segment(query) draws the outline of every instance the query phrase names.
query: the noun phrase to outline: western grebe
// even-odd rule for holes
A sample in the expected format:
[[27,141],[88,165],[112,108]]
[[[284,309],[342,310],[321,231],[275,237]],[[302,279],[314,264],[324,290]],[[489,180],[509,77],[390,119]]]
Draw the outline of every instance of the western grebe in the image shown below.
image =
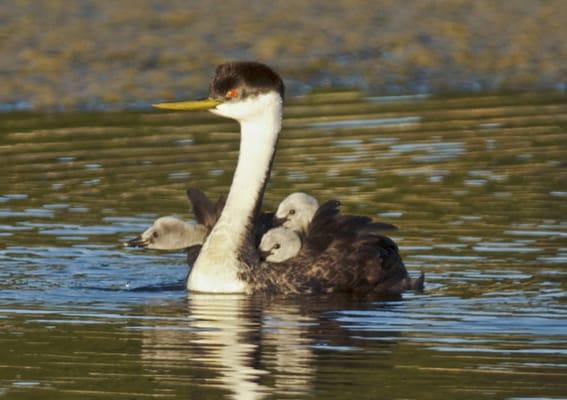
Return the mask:
[[172,110],[187,110],[206,109],[217,115],[233,119],[239,122],[241,130],[240,150],[236,169],[224,209],[205,242],[187,280],[187,288],[193,291],[223,293],[251,293],[255,292],[288,293],[351,291],[362,293],[371,292],[398,294],[413,286],[395,244],[391,239],[368,231],[369,217],[352,217],[344,220],[338,216],[338,202],[332,203],[322,211],[328,211],[318,231],[317,240],[307,241],[298,255],[282,263],[262,262],[256,245],[255,228],[258,222],[264,191],[269,178],[282,121],[284,85],[280,77],[268,66],[255,62],[232,62],[218,66],[210,87],[209,96],[206,100],[156,104],[156,108]]

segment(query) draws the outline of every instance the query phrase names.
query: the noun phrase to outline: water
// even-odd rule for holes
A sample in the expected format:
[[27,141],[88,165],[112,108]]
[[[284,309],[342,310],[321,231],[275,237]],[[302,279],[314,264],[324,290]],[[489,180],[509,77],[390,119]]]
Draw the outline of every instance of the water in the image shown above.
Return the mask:
[[365,98],[355,91],[307,96],[290,101],[265,205],[272,210],[288,192],[303,190],[322,200],[339,197],[346,212],[371,215],[400,227],[394,235],[411,274],[426,273],[425,294],[408,293],[400,302],[338,295],[271,298],[187,294],[182,287],[186,271],[184,254],[122,249],[119,243],[143,231],[157,216],[174,214],[190,219],[185,189],[196,185],[214,198],[228,190],[238,150],[238,125],[203,113],[166,113],[0,114],[0,397],[13,399],[138,398],[250,399],[501,398],[506,399],[567,398],[567,347],[567,97],[549,94],[495,95],[466,98]]

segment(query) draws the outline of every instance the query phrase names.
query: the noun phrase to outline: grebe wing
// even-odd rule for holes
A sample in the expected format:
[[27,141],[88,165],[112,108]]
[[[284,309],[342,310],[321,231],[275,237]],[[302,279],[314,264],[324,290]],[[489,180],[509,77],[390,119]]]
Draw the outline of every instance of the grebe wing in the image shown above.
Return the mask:
[[321,205],[317,210],[306,231],[303,236],[303,245],[300,253],[307,255],[313,256],[320,253],[326,249],[336,237],[338,225],[337,217],[339,213],[340,202],[336,200],[329,200]]
[[225,203],[224,195],[220,197],[215,204],[200,190],[195,188],[189,188],[186,193],[192,205],[193,212],[198,223],[203,224],[207,229],[210,232],[213,227],[220,216]]
[[362,226],[365,231],[391,231],[398,230],[398,227],[392,224],[387,223],[378,221],[374,221],[372,218],[365,216],[348,215],[344,215],[339,217],[341,223],[345,229],[362,229]]
[[366,216],[346,215],[339,215],[340,202],[336,200],[331,200],[322,204],[316,212],[303,237],[304,244],[302,250],[306,253],[311,255],[318,254],[326,249],[333,242],[348,244],[347,243],[354,242],[357,237],[364,233],[387,230],[398,229],[394,226],[386,223],[374,222],[371,218]]

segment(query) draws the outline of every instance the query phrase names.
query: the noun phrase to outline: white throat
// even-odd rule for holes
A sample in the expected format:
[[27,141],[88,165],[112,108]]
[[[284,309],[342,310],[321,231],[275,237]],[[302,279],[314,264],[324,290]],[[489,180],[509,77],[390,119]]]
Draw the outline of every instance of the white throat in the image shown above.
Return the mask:
[[247,292],[246,284],[237,276],[242,261],[237,258],[248,233],[247,228],[252,222],[256,205],[261,199],[276,145],[279,132],[281,128],[282,110],[282,100],[279,94],[271,92],[236,104],[222,104],[214,112],[221,115],[232,117],[239,120],[241,127],[241,136],[239,158],[228,197],[222,215],[205,242],[188,278],[187,287],[191,291],[226,293]]

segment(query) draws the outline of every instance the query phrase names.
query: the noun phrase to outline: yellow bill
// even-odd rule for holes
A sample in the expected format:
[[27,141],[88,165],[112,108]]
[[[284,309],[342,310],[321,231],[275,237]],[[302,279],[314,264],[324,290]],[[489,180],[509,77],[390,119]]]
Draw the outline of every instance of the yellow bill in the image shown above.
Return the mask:
[[204,110],[213,108],[222,102],[222,101],[208,98],[210,99],[197,100],[195,101],[189,101],[173,102],[153,104],[152,107],[165,110],[179,110],[177,111],[186,110]]

